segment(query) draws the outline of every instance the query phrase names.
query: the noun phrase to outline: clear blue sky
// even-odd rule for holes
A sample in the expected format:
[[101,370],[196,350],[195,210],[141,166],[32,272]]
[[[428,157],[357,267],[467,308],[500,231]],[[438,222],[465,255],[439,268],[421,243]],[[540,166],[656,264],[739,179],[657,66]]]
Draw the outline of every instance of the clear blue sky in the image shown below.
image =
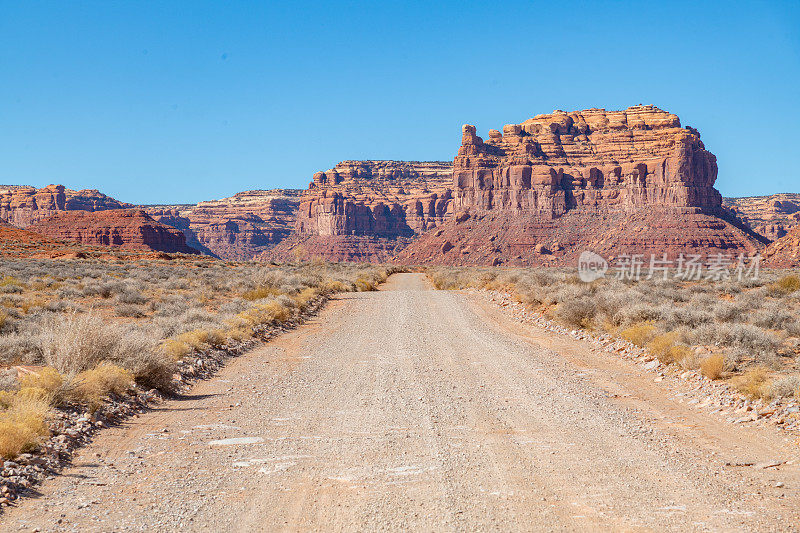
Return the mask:
[[518,1],[474,2],[342,2],[68,1],[0,0],[0,183],[64,184],[71,188],[97,188],[120,199],[136,203],[192,202],[226,196],[245,189],[306,186],[313,173],[344,159],[382,159],[451,160],[459,144],[461,124],[474,123],[480,133],[556,109],[620,108],[648,102],[680,115],[683,124],[699,128],[707,148],[717,155],[720,169],[717,186],[725,196],[800,191],[800,2],[584,2]]

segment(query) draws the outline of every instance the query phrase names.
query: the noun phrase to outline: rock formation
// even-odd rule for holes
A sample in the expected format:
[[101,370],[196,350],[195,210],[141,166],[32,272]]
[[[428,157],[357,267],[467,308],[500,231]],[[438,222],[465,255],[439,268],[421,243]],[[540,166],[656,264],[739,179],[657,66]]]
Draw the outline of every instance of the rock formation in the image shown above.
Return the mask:
[[50,185],[39,189],[25,186],[6,186],[0,187],[0,220],[7,222],[18,227],[25,228],[38,221],[48,218],[57,213],[64,211],[98,211],[112,209],[125,209],[133,207],[132,204],[120,202],[93,189],[89,189],[77,191],[67,189],[62,185]]
[[200,252],[187,246],[183,233],[176,229],[156,221],[139,209],[117,209],[93,212],[85,211],[61,211],[47,219],[41,220],[29,226],[29,230],[53,239],[76,242],[86,245],[110,246],[134,250],[147,250],[195,254]]
[[189,245],[211,255],[230,260],[248,260],[273,247],[291,234],[294,229],[301,191],[294,189],[245,191],[224,199],[204,202],[194,205],[172,206],[151,206],[144,208],[155,220],[179,229],[183,232]]
[[800,194],[783,193],[767,196],[735,198],[724,198],[722,202],[755,231],[773,241],[782,238],[793,228],[800,225]]
[[452,214],[450,184],[452,177],[452,167],[448,162],[371,161],[343,161],[327,171],[316,173],[300,203],[296,225],[297,235],[263,255],[264,259],[283,259],[302,257],[316,257],[331,260],[364,260],[383,261],[408,243],[413,236],[442,224]]
[[790,229],[787,234],[769,245],[763,254],[767,265],[775,267],[800,267],[800,224]]
[[583,249],[610,254],[637,253],[679,253],[701,250],[705,253],[751,253],[763,247],[764,241],[722,207],[722,198],[714,186],[717,175],[716,157],[705,148],[696,129],[681,126],[678,117],[652,106],[635,106],[622,111],[589,110],[539,115],[520,124],[505,125],[502,132],[491,129],[486,141],[476,135],[475,126],[465,125],[453,172],[453,205],[455,217],[435,232],[428,232],[399,254],[398,261],[455,264],[551,264],[575,259]]

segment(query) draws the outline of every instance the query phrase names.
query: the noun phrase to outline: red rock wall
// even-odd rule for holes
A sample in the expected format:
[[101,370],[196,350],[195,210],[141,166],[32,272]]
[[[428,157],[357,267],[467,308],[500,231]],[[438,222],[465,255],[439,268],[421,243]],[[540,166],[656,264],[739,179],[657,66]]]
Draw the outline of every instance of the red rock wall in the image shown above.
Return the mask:
[[36,222],[50,217],[58,212],[75,210],[88,211],[96,211],[112,209],[124,209],[133,207],[132,204],[120,202],[95,190],[88,190],[75,191],[67,189],[62,185],[51,185],[38,189],[31,187],[15,187],[0,191],[0,220],[7,222],[15,226],[25,228]]
[[138,209],[122,210],[118,209],[94,212],[82,211],[62,211],[47,219],[41,220],[29,226],[29,230],[54,239],[77,242],[88,245],[112,246],[129,249],[196,254],[200,252],[187,246],[183,233],[174,228],[155,221],[143,211]]
[[146,211],[156,220],[179,229],[185,234],[188,244],[205,252],[224,259],[241,260],[251,259],[278,244],[294,232],[301,190],[290,189],[244,191],[225,199],[203,202],[195,205],[177,206],[147,206]]
[[572,209],[583,206],[631,209],[648,206],[683,208],[719,212],[722,196],[713,188],[717,175],[716,157],[706,150],[696,130],[681,127],[678,117],[651,106],[635,106],[619,112],[594,109],[568,113],[559,111],[545,115],[539,115],[520,124],[505,125],[502,133],[492,129],[486,141],[477,136],[474,126],[464,125],[462,135],[462,143],[454,162],[454,183],[455,209],[494,210],[534,213],[539,216],[557,217]]
[[450,163],[437,162],[356,161],[343,161],[330,170],[316,173],[300,206],[297,227],[299,233],[319,235],[368,235],[392,238],[411,235],[425,231],[442,223],[451,213],[451,193],[449,187],[452,171]]
[[794,228],[800,225],[800,194],[782,193],[768,196],[735,198],[724,198],[724,205],[730,209],[755,231],[773,242],[785,236]]

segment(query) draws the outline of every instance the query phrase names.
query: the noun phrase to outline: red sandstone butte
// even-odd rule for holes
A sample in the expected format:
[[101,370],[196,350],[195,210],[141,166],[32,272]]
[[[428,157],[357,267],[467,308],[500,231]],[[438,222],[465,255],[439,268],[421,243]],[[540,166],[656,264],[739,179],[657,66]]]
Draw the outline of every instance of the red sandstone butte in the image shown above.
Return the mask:
[[200,253],[187,245],[184,235],[177,229],[155,221],[143,211],[139,209],[118,209],[93,212],[83,211],[63,211],[29,226],[27,229],[54,239],[77,242],[87,245],[114,246],[124,249],[195,254]]
[[557,111],[503,127],[503,131],[490,130],[488,141],[477,136],[474,125],[463,126],[461,145],[454,160],[452,188],[454,217],[434,232],[427,232],[399,253],[395,260],[406,263],[535,265],[571,263],[585,249],[606,255],[666,253],[672,256],[682,253],[753,253],[763,248],[767,240],[753,232],[722,205],[722,197],[714,187],[717,176],[716,156],[706,150],[696,129],[682,127],[677,116],[652,106],[635,106],[620,112],[595,109],[573,112]]

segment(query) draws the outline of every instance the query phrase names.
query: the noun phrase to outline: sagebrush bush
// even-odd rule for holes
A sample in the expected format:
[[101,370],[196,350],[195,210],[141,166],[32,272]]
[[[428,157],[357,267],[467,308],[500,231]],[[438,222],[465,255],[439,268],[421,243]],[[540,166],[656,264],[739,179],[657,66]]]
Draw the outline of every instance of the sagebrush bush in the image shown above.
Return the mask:
[[595,317],[597,313],[597,306],[594,300],[589,297],[584,297],[579,299],[563,301],[556,306],[554,313],[555,318],[569,326],[587,328],[591,328]]
[[102,361],[111,357],[120,337],[120,331],[112,325],[107,324],[100,316],[92,313],[72,314],[56,317],[43,327],[40,336],[41,350],[43,359],[46,364],[65,374],[82,372],[96,366]]
[[777,378],[768,385],[767,394],[770,398],[777,398],[790,397],[794,395],[800,396],[800,376],[796,375],[790,375]]
[[115,306],[116,315],[122,317],[140,318],[146,316],[146,312],[142,307],[138,305],[128,304],[122,304]]

